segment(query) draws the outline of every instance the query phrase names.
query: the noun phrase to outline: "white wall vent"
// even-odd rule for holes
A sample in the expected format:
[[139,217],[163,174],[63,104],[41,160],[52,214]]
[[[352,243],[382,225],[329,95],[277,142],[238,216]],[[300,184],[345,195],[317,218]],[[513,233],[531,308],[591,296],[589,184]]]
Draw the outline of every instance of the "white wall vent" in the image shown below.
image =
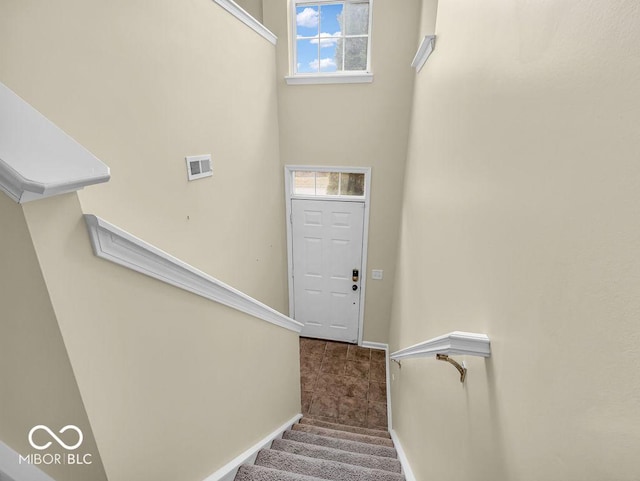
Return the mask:
[[211,154],[206,155],[190,156],[186,157],[187,172],[189,181],[211,176],[213,175],[211,159]]

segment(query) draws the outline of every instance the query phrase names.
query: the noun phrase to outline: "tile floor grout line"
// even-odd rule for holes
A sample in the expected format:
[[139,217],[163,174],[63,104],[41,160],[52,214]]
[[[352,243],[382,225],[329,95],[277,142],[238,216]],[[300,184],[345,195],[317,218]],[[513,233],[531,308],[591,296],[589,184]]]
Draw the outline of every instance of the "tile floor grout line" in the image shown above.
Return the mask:
[[[381,374],[378,368],[372,369],[375,350],[339,343],[327,343],[323,341],[306,340],[301,342],[301,363],[304,368],[301,372],[307,382],[302,385],[303,413],[330,421],[344,422],[351,425],[386,429],[386,403],[373,400],[382,398],[387,385],[378,379]],[[359,369],[347,372],[346,365],[358,365],[363,362],[366,366],[365,373]],[[319,354],[322,354],[320,365],[309,361]],[[321,352],[312,346],[314,342],[323,343]],[[334,369],[341,364],[345,367],[344,371]],[[372,395],[374,383],[376,387],[376,399]],[[329,363],[333,363],[334,368],[328,367]],[[373,378],[374,369],[377,377]],[[333,379],[333,390],[330,384]],[[320,385],[325,386],[319,391]],[[332,356],[335,360],[331,361]]]

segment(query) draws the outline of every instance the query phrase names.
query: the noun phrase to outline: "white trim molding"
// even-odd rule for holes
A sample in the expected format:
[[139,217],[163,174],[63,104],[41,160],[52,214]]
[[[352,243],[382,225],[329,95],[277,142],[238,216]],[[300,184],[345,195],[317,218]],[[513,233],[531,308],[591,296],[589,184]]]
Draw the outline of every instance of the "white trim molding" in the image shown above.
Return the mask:
[[142,240],[94,215],[84,214],[95,256],[115,263],[182,289],[292,331],[299,333],[303,325],[268,306],[180,260]]
[[22,203],[64,193],[79,190],[86,186],[106,182],[110,179],[110,172],[108,167],[86,149],[7,87],[0,82],[0,189],[16,202]]
[[385,343],[375,342],[366,341],[362,341],[361,346],[361,347],[365,348],[383,350],[388,351],[389,349],[389,345]]
[[387,406],[387,421],[388,429],[391,430],[393,425],[392,422],[391,389],[390,364],[389,349],[389,345],[385,343],[365,341],[362,340],[361,347],[366,348],[381,350],[385,350],[385,362],[386,382],[387,390],[386,388]]
[[[288,269],[289,314],[293,316],[294,310],[293,265],[293,233],[291,221],[292,217],[292,199],[300,199],[326,201],[348,201],[364,203],[364,219],[361,273],[367,273],[369,225],[370,219],[370,203],[371,179],[372,171],[370,167],[321,166],[314,165],[284,165],[285,183],[287,251]],[[293,173],[296,171],[364,173],[365,177],[365,197],[354,197],[352,201],[348,196],[301,196],[293,194]],[[357,344],[362,346],[364,326],[364,307],[366,298],[367,276],[362,274],[360,282],[360,293],[361,305],[358,322],[358,333]]]
[[373,73],[364,73],[333,74],[311,75],[300,74],[293,76],[286,76],[285,78],[287,85],[305,85],[328,84],[342,84],[365,83],[373,83]]
[[435,356],[436,354],[457,355],[467,355],[485,357],[491,357],[490,338],[485,334],[472,333],[459,331],[455,331],[450,333],[431,339],[397,351],[391,354],[391,359],[398,360],[419,357],[424,357]]
[[420,72],[420,71],[433,51],[435,46],[435,35],[426,35],[423,39],[410,66],[416,69],[416,73]]
[[297,7],[307,4],[318,4],[345,3],[345,0],[305,0],[290,0],[289,5],[289,30],[291,34],[289,36],[289,48],[290,52],[289,75],[285,76],[285,80],[288,85],[340,84],[359,83],[369,83],[373,82],[373,75],[371,71],[372,57],[372,44],[373,20],[374,0],[365,0],[369,5],[369,22],[367,36],[367,61],[365,70],[339,70],[335,72],[325,73],[318,72],[306,73],[297,73],[297,28],[296,15]]
[[19,453],[15,451],[0,440],[0,481],[56,481],[36,466],[32,464],[19,462]]
[[407,481],[416,481],[416,478],[410,466],[408,459],[401,443],[396,432],[392,429],[389,430],[390,434],[395,446],[396,451],[398,456],[398,460],[400,461],[405,479]]
[[242,22],[274,45],[277,43],[277,36],[264,26],[261,22],[256,19],[245,10],[232,0],[215,0],[213,1],[226,10]]
[[281,438],[283,433],[296,423],[302,418],[302,414],[298,414],[244,452],[232,460],[224,466],[206,478],[204,481],[233,481],[240,466],[247,464],[254,464],[257,455],[260,450],[269,447],[273,440]]

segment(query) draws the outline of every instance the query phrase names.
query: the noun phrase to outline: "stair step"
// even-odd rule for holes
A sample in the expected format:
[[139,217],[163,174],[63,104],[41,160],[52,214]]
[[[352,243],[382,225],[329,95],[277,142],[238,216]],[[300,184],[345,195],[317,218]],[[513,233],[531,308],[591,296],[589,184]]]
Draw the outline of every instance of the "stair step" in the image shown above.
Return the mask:
[[304,424],[312,425],[325,428],[350,432],[354,433],[381,437],[391,439],[390,433],[386,431],[341,424],[333,423],[305,417],[300,420],[299,423]]
[[292,473],[266,467],[253,465],[242,465],[239,469],[233,481],[325,481],[325,479]]
[[395,473],[401,473],[401,465],[399,461],[388,457],[384,457],[355,453],[333,448],[318,446],[285,439],[275,439],[272,444],[271,449],[290,453],[311,458],[321,459],[374,469],[383,470]]
[[315,426],[307,424],[301,424],[299,423],[292,426],[292,430],[301,431],[321,435],[365,443],[384,446],[393,447],[393,441],[389,439],[361,434],[354,433]]
[[286,452],[264,449],[258,453],[255,463],[257,465],[304,475],[317,477],[323,479],[335,481],[406,481],[403,475],[386,471],[356,466],[338,462],[306,457]]
[[283,433],[283,439],[291,440],[303,443],[332,448],[355,453],[385,457],[397,459],[397,454],[395,448],[375,445],[320,435],[294,430],[289,430]]

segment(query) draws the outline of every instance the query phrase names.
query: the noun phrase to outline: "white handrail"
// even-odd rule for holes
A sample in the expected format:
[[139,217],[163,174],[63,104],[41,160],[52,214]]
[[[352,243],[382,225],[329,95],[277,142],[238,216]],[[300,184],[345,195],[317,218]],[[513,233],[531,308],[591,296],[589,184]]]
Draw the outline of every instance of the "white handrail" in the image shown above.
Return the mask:
[[434,357],[438,354],[451,355],[467,355],[485,357],[491,357],[491,352],[490,339],[486,334],[472,333],[459,331],[456,331],[437,337],[428,340],[397,351],[391,354],[390,358],[397,361],[404,359],[419,357]]
[[267,28],[233,0],[213,0],[215,2],[241,21],[243,23],[274,45],[277,43],[277,36]]
[[6,86],[0,82],[0,190],[18,203],[22,203],[68,192],[79,190],[86,186],[109,181],[110,175],[109,168],[85,148],[64,132]]
[[56,481],[51,477],[45,473],[36,465],[23,462],[19,462],[19,457],[22,455],[10,447],[2,441],[0,441],[0,481]]
[[423,39],[413,60],[411,64],[411,67],[415,68],[417,73],[420,71],[433,51],[435,44],[436,35],[426,35]]
[[243,312],[276,325],[299,333],[304,325],[240,291],[199,270],[104,220],[94,215],[84,214],[95,255],[166,283]]

